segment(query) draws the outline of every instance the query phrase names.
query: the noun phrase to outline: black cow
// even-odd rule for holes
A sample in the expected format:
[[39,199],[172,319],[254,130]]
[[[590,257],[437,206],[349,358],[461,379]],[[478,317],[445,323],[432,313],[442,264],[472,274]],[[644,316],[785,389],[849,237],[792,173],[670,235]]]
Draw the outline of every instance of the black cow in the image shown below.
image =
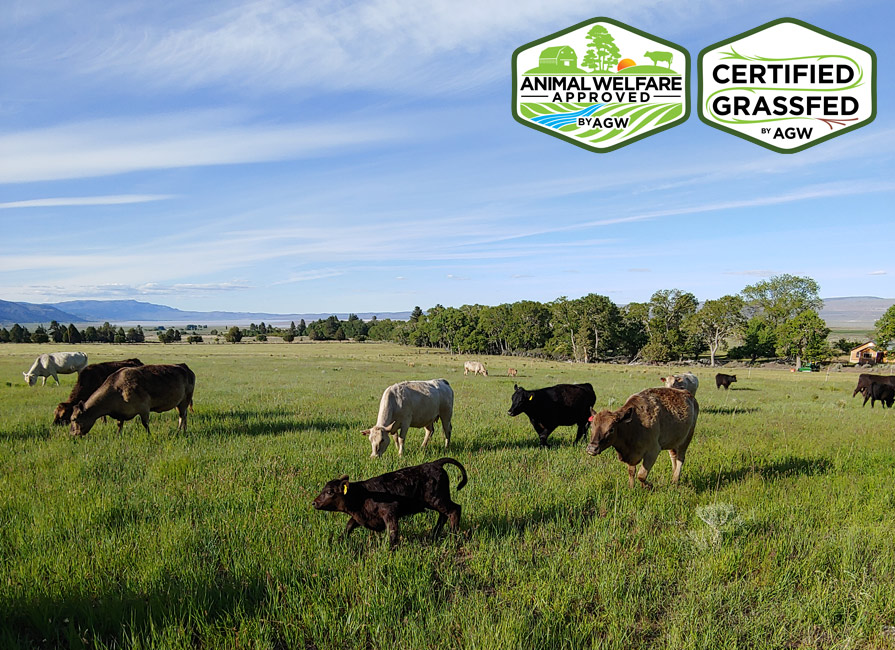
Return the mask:
[[715,378],[716,382],[716,389],[723,386],[725,390],[729,390],[730,384],[737,381],[737,377],[734,375],[730,375],[722,373],[717,373]]
[[888,384],[895,387],[895,375],[875,375],[867,373],[862,373],[859,376],[857,385],[853,393],[853,397],[859,392],[864,396],[864,400],[862,406],[866,406],[866,402],[871,398],[870,390],[872,383]]
[[445,457],[438,460],[384,474],[364,481],[350,482],[347,474],[328,482],[313,502],[314,509],[342,512],[351,515],[342,536],[346,538],[359,525],[378,532],[388,529],[391,548],[398,542],[398,518],[430,509],[437,511],[439,515],[432,533],[433,538],[439,534],[445,522],[449,520],[452,531],[458,529],[462,507],[451,500],[449,478],[443,466],[447,464],[455,465],[461,470],[462,478],[457,487],[458,492],[467,482],[467,475],[464,467],[454,459]]
[[881,401],[885,407],[891,408],[895,402],[895,387],[889,384],[874,381],[871,384],[869,390],[869,394],[871,401],[871,406],[873,409],[875,401]]
[[548,436],[559,426],[578,425],[575,443],[585,437],[592,408],[596,400],[593,388],[588,382],[582,384],[562,384],[530,391],[515,385],[509,415],[514,417],[522,413],[526,414],[539,437],[541,445],[546,446]]

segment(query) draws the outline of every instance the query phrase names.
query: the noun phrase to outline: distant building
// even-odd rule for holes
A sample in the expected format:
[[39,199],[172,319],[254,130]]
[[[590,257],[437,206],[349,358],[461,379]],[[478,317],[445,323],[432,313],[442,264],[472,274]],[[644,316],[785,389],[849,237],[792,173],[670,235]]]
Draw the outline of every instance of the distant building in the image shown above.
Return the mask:
[[556,69],[569,68],[577,70],[577,55],[571,47],[565,46],[547,48],[540,53],[539,60],[539,68],[546,69]]
[[884,363],[886,354],[885,351],[877,350],[876,345],[872,340],[851,350],[849,359],[850,363],[871,364]]

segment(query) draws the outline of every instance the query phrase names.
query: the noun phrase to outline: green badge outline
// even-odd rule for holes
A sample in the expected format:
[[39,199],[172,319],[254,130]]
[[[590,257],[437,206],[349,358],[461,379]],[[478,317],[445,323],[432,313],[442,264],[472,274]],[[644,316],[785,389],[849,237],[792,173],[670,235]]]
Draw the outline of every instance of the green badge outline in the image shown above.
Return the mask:
[[[594,17],[520,46],[512,52],[512,115],[514,120],[527,127],[568,142],[589,152],[602,154],[611,152],[686,122],[691,112],[691,58],[688,49],[678,44],[633,27],[622,22],[608,17]],[[645,133],[635,136],[624,142],[598,149],[557,131],[526,120],[518,116],[517,93],[517,57],[523,51],[581,28],[596,23],[608,23],[682,52],[685,58],[684,95],[686,107],[682,116],[666,124]]]
[[[698,55],[697,64],[698,89],[697,112],[700,120],[707,125],[776,152],[786,154],[797,153],[865,126],[873,122],[877,114],[877,56],[872,48],[833,33],[801,20],[790,17],[784,17],[766,23],[703,48]],[[790,23],[803,27],[828,38],[853,47],[870,55],[872,67],[870,78],[871,90],[871,115],[859,123],[848,126],[793,148],[782,148],[727,126],[722,125],[707,118],[704,112],[703,60],[706,53],[782,23]]]

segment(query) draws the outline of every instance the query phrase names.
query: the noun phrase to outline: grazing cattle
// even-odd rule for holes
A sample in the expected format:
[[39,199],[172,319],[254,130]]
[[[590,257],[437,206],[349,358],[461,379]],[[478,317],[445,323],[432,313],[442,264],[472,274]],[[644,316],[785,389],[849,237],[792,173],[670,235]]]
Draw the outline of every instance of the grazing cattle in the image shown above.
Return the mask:
[[467,484],[467,475],[464,467],[454,459],[445,457],[435,461],[405,468],[364,481],[350,482],[346,474],[327,483],[320,494],[312,501],[316,510],[343,512],[350,516],[343,533],[345,539],[358,525],[379,532],[388,530],[390,547],[394,548],[398,540],[398,518],[430,509],[439,512],[432,534],[434,540],[448,520],[452,531],[457,531],[460,522],[461,506],[451,500],[449,477],[444,468],[445,463],[458,466],[462,476],[457,492]]
[[178,428],[185,432],[187,425],[187,409],[191,406],[195,385],[195,375],[186,364],[171,365],[146,365],[119,369],[109,376],[97,390],[85,401],[78,402],[73,408],[71,418],[71,435],[86,435],[99,418],[107,415],[119,421],[118,433],[120,434],[124,421],[139,416],[145,429],[149,433],[149,412],[162,412],[177,408],[179,415]]
[[126,360],[106,362],[88,365],[80,373],[77,381],[71,392],[67,401],[58,404],[54,413],[54,425],[64,425],[69,424],[74,405],[89,398],[112,373],[123,367],[134,367],[143,365],[139,359],[134,358]]
[[589,416],[596,399],[594,391],[590,383],[582,384],[561,384],[532,391],[527,391],[521,387],[514,385],[514,392],[508,414],[514,417],[522,413],[526,414],[539,437],[541,445],[546,446],[548,436],[559,426],[577,425],[576,443],[585,436]]
[[722,373],[718,373],[715,378],[716,382],[716,389],[723,386],[725,390],[729,390],[730,384],[737,381],[736,375],[730,375]]
[[644,57],[648,58],[653,61],[653,65],[658,65],[658,62],[667,62],[670,70],[671,63],[674,55],[670,52],[662,51],[655,51],[653,52],[645,52]]
[[517,375],[517,369],[513,368],[508,368],[507,372],[507,376],[510,377],[514,377],[514,379]]
[[672,483],[678,482],[682,466],[695,429],[699,408],[694,396],[687,391],[669,388],[650,388],[631,396],[621,408],[615,411],[604,410],[593,414],[591,428],[592,436],[586,450],[589,455],[597,455],[609,447],[615,448],[619,460],[628,465],[629,485],[633,488],[636,466],[643,461],[637,477],[644,487],[650,487],[646,479],[661,450],[667,449],[671,458],[673,471]]
[[387,388],[382,395],[380,403],[377,424],[372,428],[362,431],[363,435],[368,437],[372,447],[371,457],[380,457],[388,446],[390,437],[397,445],[399,456],[403,454],[404,442],[408,429],[412,427],[421,427],[425,429],[425,434],[422,444],[423,448],[427,445],[434,430],[436,422],[441,419],[445,440],[445,448],[449,445],[451,433],[451,422],[454,396],[452,388],[444,378],[425,381],[407,381],[395,384]]
[[660,377],[660,381],[664,383],[666,388],[675,388],[685,390],[689,392],[695,397],[698,387],[698,378],[691,372],[680,374],[670,375],[666,377]]
[[64,374],[79,373],[87,364],[87,355],[82,352],[57,352],[41,354],[33,363],[29,371],[23,373],[25,381],[29,386],[34,386],[39,376],[42,380],[44,386],[48,377],[55,379],[57,387],[60,383],[57,374]]
[[475,375],[481,374],[482,376],[487,377],[488,375],[487,370],[481,362],[475,361],[468,361],[464,363],[464,376],[471,372]]
[[853,393],[853,397],[860,392],[864,396],[864,400],[862,406],[866,406],[867,401],[871,398],[870,388],[873,382],[895,386],[895,375],[876,375],[865,373],[859,375],[857,386]]
[[891,408],[895,402],[895,386],[874,381],[871,385],[869,391],[871,402],[871,406],[873,409],[875,401],[881,401],[886,408]]

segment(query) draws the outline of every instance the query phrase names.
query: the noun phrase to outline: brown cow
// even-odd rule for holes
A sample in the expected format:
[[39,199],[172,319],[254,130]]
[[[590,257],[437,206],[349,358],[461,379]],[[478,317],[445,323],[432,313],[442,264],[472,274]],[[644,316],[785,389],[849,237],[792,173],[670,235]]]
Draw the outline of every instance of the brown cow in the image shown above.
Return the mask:
[[145,429],[149,432],[149,412],[162,412],[176,408],[179,414],[178,428],[186,432],[187,410],[191,404],[195,386],[195,375],[186,364],[171,365],[148,365],[120,369],[108,377],[98,389],[86,400],[75,405],[71,417],[71,435],[86,435],[99,417],[108,415],[119,421],[119,434],[124,421],[139,416]]
[[628,465],[629,485],[633,487],[636,467],[642,460],[642,466],[636,476],[644,487],[651,487],[646,479],[661,450],[669,450],[673,470],[672,483],[678,482],[682,466],[695,429],[699,409],[697,401],[689,391],[670,388],[651,388],[630,396],[623,406],[616,411],[603,410],[597,414],[592,408],[591,440],[585,451],[591,455],[597,455],[609,447],[615,447],[619,460]]
[[729,390],[730,384],[737,381],[736,375],[730,375],[722,373],[717,373],[715,378],[716,382],[716,389],[723,386],[725,390]]
[[873,382],[895,386],[895,375],[876,375],[862,372],[859,376],[857,385],[853,393],[853,397],[860,392],[864,396],[864,400],[862,406],[866,406],[867,401],[871,398],[871,386]]
[[58,403],[54,413],[53,425],[66,425],[70,423],[71,416],[74,405],[89,398],[110,375],[119,369],[125,367],[135,367],[144,365],[139,359],[133,358],[128,360],[106,362],[88,365],[80,372],[78,379],[69,396],[68,401]]
[[507,372],[507,376],[510,377],[516,377],[517,375],[517,369],[513,368],[508,368]]

